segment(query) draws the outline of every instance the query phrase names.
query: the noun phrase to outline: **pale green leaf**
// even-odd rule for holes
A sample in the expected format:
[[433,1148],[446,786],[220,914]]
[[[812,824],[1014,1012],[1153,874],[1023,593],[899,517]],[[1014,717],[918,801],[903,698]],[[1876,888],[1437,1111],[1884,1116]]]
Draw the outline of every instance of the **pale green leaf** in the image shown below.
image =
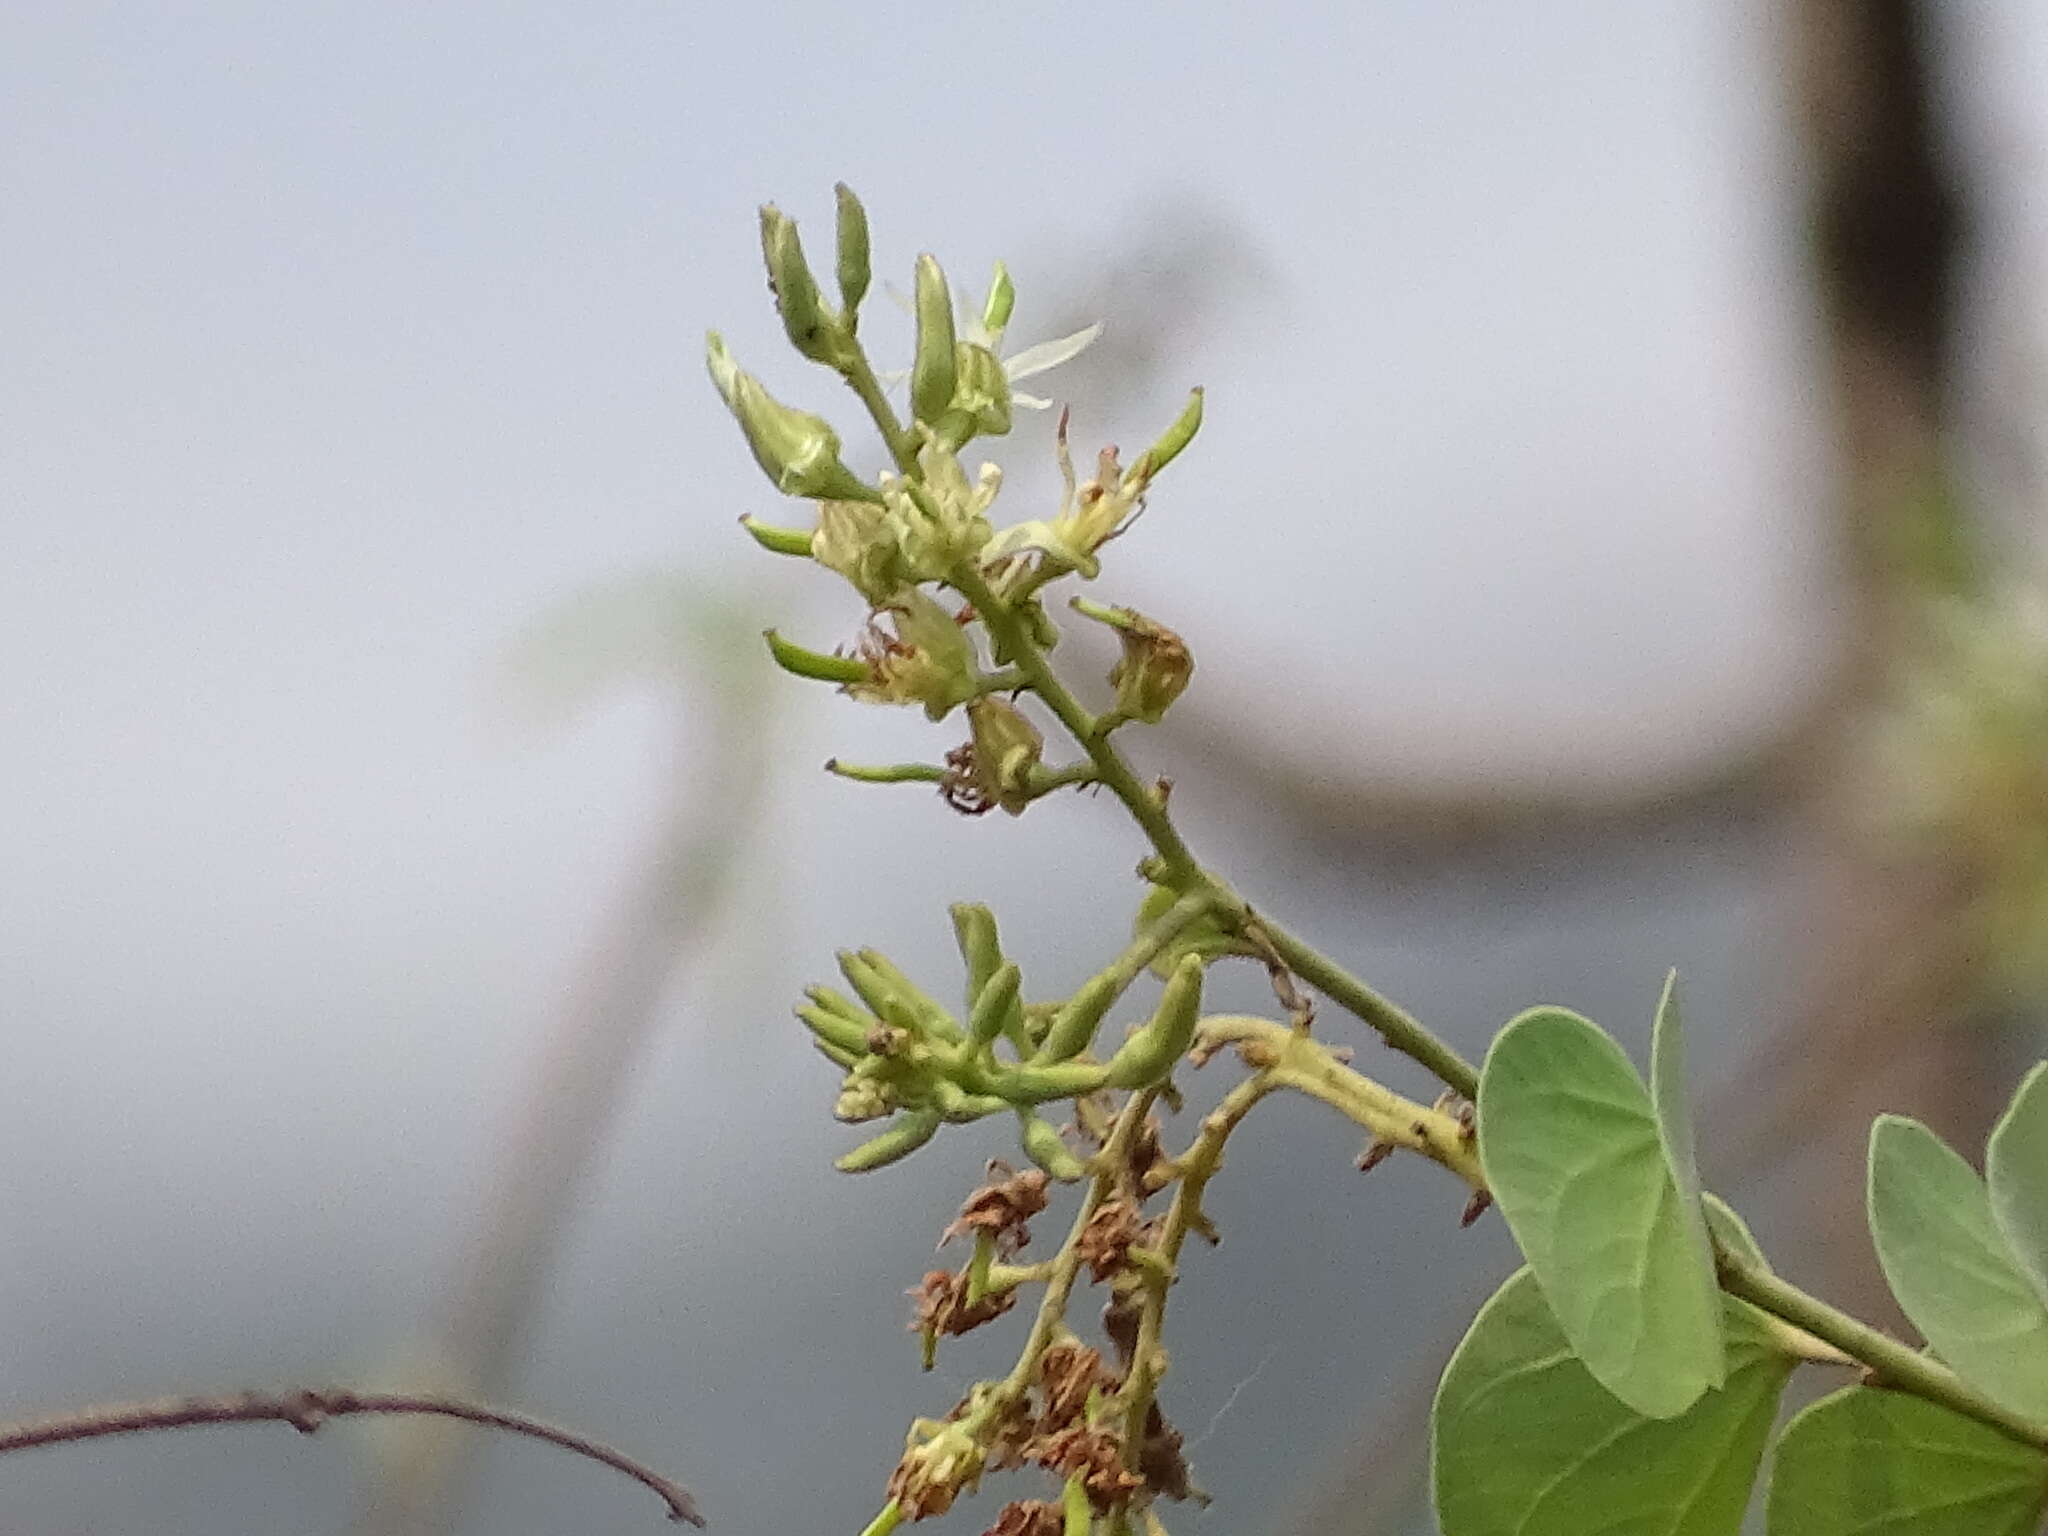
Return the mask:
[[2033,1281],[2038,1295],[2048,1301],[2048,1061],[2029,1071],[1987,1144],[1986,1172],[1994,1218],[2012,1251]]
[[1868,1198],[1871,1228],[1882,1265],[1898,1303],[1937,1354],[1964,1379],[2014,1411],[2048,1419],[2048,1311],[1998,1229],[1984,1183],[1958,1154],[1917,1121],[1887,1114],[1875,1123],[1870,1141]]
[[1698,1249],[1699,1204],[1681,1195],[1648,1093],[1619,1046],[1588,1021],[1563,1009],[1542,1008],[1520,1015],[1499,1034],[1487,1056],[1479,1089],[1480,1152],[1488,1183],[1574,1353],[1608,1390],[1647,1417],[1668,1418],[1683,1412],[1721,1376],[1721,1300]]
[[[1652,1102],[1669,1171],[1683,1209],[1680,1225],[1699,1271],[1699,1285],[1709,1292],[1716,1290],[1712,1252],[1706,1221],[1701,1211],[1701,1184],[1697,1165],[1695,1133],[1686,1088],[1685,1055],[1677,972],[1669,971],[1654,1017],[1650,1082]],[[1720,1386],[1719,1376],[1709,1375],[1707,1386]]]
[[1653,1419],[1638,1415],[1604,1389],[1576,1359],[1530,1270],[1522,1270],[1485,1305],[1446,1370],[1432,1412],[1432,1481],[1443,1536],[1732,1536],[1739,1530],[1780,1396],[1796,1362],[1775,1348],[1766,1321],[1745,1304],[1726,1297],[1725,1385],[1704,1393],[1681,1417]]
[[1703,1195],[1703,1207],[1707,1225],[1714,1238],[1727,1250],[1767,1271],[1771,1268],[1760,1246],[1741,1216],[1714,1194],[1710,1192]]
[[2048,1505],[2048,1456],[1952,1411],[1909,1394],[1850,1386],[1812,1404],[1787,1426],[1775,1455],[1767,1499],[1767,1529],[1771,1536],[2033,1536]]

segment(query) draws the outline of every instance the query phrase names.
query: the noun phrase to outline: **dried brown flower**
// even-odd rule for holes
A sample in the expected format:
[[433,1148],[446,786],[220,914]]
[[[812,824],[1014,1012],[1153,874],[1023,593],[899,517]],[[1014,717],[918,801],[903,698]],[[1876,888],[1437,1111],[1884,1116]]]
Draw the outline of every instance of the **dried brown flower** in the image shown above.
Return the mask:
[[1116,1381],[1097,1350],[1073,1340],[1063,1340],[1048,1346],[1039,1360],[1038,1381],[1045,1400],[1040,1429],[1048,1433],[1063,1429],[1080,1417],[1087,1405],[1090,1393],[1098,1386],[1111,1387]]
[[1125,1199],[1113,1199],[1100,1206],[1086,1224],[1077,1242],[1077,1251],[1098,1283],[1124,1268],[1131,1244],[1138,1238],[1141,1228],[1139,1213],[1134,1203]]
[[1059,1506],[1042,1501],[1017,1501],[1004,1506],[993,1525],[988,1528],[983,1536],[1060,1536],[1064,1528],[1064,1516]]
[[1015,1173],[1006,1163],[992,1162],[989,1166],[990,1182],[973,1192],[962,1207],[959,1217],[946,1228],[940,1239],[941,1246],[955,1237],[988,1233],[1000,1255],[1011,1258],[1029,1242],[1028,1219],[1047,1208],[1049,1176],[1038,1167]]
[[1091,1503],[1102,1512],[1127,1502],[1131,1495],[1144,1487],[1144,1480],[1124,1466],[1118,1438],[1107,1431],[1077,1424],[1039,1441],[1034,1448],[1034,1461],[1065,1476],[1081,1475]]
[[913,1318],[909,1326],[912,1332],[953,1336],[963,1334],[1001,1315],[1014,1305],[1016,1294],[1014,1288],[986,1294],[972,1304],[967,1301],[968,1283],[967,1274],[939,1270],[926,1273],[919,1286],[907,1291],[914,1301]]

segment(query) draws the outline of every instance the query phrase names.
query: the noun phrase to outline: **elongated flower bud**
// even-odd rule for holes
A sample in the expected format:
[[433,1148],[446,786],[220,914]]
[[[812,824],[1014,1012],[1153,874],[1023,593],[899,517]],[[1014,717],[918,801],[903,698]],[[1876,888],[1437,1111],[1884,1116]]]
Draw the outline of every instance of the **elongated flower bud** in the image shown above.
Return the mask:
[[1022,1065],[998,1069],[990,1074],[991,1093],[1014,1105],[1033,1104],[1075,1097],[1096,1091],[1106,1084],[1106,1070],[1103,1066],[1068,1061],[1038,1065]]
[[849,337],[855,329],[857,309],[868,290],[871,278],[869,226],[864,208],[850,188],[842,182],[835,185],[837,208],[837,252],[836,275],[843,306],[843,322]]
[[864,681],[872,674],[869,666],[857,658],[832,655],[809,650],[781,637],[777,631],[770,629],[763,633],[775,662],[786,671],[803,678],[846,684]]
[[991,1043],[1007,1024],[1018,1005],[1021,974],[1014,962],[1004,962],[977,995],[968,1019],[967,1034],[970,1044],[977,1048]]
[[716,331],[707,336],[707,368],[723,399],[740,425],[754,456],[771,481],[785,494],[806,498],[881,501],[881,491],[859,479],[840,459],[841,440],[824,418],[778,403],[754,377],[739,368]]
[[1034,1113],[1023,1111],[1019,1113],[1021,1145],[1027,1156],[1050,1176],[1063,1182],[1073,1182],[1086,1174],[1086,1165],[1069,1147],[1052,1124]]
[[788,338],[799,353],[811,360],[835,366],[847,356],[843,337],[834,317],[825,306],[802,249],[795,222],[770,203],[760,208],[760,225],[763,254],[771,289]]
[[1176,965],[1152,1019],[1129,1038],[1108,1062],[1107,1085],[1127,1089],[1148,1086],[1163,1079],[1190,1047],[1200,1013],[1204,965],[1200,956],[1188,955]]
[[956,341],[950,288],[936,259],[927,253],[918,258],[915,283],[916,348],[911,375],[911,400],[915,419],[929,423],[937,422],[952,402],[956,380]]
[[1015,287],[1006,265],[998,260],[983,312],[982,326],[989,345],[994,346],[1008,325],[1015,304]]
[[870,1026],[863,1025],[825,1008],[811,1005],[797,1007],[797,1015],[818,1038],[841,1050],[853,1052],[857,1056],[866,1052]]
[[995,972],[1004,962],[996,921],[992,909],[981,903],[955,903],[949,909],[957,943],[967,974],[966,996],[971,1009]]
[[814,533],[809,530],[784,528],[763,523],[750,516],[742,516],[739,521],[747,533],[762,547],[770,552],[789,556],[810,557],[813,553]]
[[1192,390],[1183,410],[1162,436],[1142,454],[1133,466],[1129,478],[1136,493],[1141,493],[1151,480],[1187,447],[1199,430],[1203,416],[1204,390],[1198,387]]
[[907,1111],[886,1130],[837,1159],[834,1166],[841,1172],[854,1173],[871,1171],[899,1161],[929,1142],[937,1130],[942,1118],[936,1109]]

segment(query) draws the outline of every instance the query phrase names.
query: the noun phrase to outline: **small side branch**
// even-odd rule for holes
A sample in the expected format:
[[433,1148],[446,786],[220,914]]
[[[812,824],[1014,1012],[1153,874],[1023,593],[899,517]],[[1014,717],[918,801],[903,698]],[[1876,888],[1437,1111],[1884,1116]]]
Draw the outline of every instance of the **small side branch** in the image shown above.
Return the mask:
[[276,1393],[252,1392],[222,1396],[186,1396],[88,1408],[46,1419],[0,1424],[0,1455],[29,1448],[128,1434],[193,1427],[273,1421],[287,1423],[302,1433],[312,1433],[330,1419],[361,1415],[424,1415],[448,1418],[539,1440],[606,1466],[645,1486],[667,1504],[670,1520],[702,1526],[705,1521],[685,1488],[615,1449],[580,1434],[525,1415],[437,1394],[359,1392],[347,1389],[308,1389]]

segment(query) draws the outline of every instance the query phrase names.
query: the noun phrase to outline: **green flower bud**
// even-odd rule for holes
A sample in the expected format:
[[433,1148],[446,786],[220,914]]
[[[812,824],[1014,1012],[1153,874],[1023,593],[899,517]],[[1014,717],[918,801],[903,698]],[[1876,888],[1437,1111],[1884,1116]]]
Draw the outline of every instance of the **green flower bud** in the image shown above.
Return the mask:
[[1033,777],[1043,752],[1043,736],[1017,708],[1005,700],[987,695],[969,701],[975,787],[988,799],[1013,815],[1019,815],[1033,797]]
[[907,1112],[886,1130],[837,1159],[834,1166],[841,1172],[854,1173],[871,1171],[899,1161],[931,1140],[941,1122],[939,1111],[927,1109]]
[[996,920],[990,908],[980,903],[955,903],[949,909],[957,943],[967,974],[966,997],[970,1010],[995,972],[1004,962]]
[[1186,448],[1199,430],[1203,418],[1204,390],[1198,387],[1191,391],[1188,401],[1180,414],[1158,441],[1145,451],[1132,467],[1129,478],[1135,488],[1133,494],[1142,494],[1152,479]]
[[842,971],[865,1003],[884,1021],[915,1036],[934,1038],[956,1043],[964,1037],[961,1028],[951,1015],[880,952],[870,948],[857,951],[840,951],[837,957]]
[[776,487],[785,494],[807,498],[881,501],[880,491],[860,480],[840,459],[840,437],[823,418],[784,405],[774,399],[754,377],[739,369],[719,335],[714,331],[707,336],[707,368],[717,388],[741,427],[755,458]]
[[834,1045],[824,1038],[814,1034],[811,1040],[812,1046],[829,1061],[843,1069],[851,1069],[859,1061],[859,1053]]
[[1073,1182],[1086,1176],[1086,1164],[1071,1150],[1051,1123],[1028,1111],[1019,1111],[1021,1145],[1027,1156],[1053,1178],[1065,1182]]
[[1014,962],[1004,962],[977,995],[967,1022],[968,1041],[977,1048],[989,1045],[1018,1012],[1021,973]]
[[932,1082],[933,1099],[947,1123],[964,1124],[986,1118],[1010,1107],[1005,1100],[984,1094],[967,1092],[950,1080],[940,1077]]
[[795,1010],[798,1016],[818,1039],[840,1050],[853,1053],[856,1058],[867,1051],[870,1024],[859,1022],[825,1008],[813,1005],[803,1005]]
[[950,410],[937,420],[939,437],[955,449],[976,436],[998,436],[1007,434],[1012,428],[1012,399],[1009,381],[1001,362],[987,347],[962,341],[956,346],[955,367],[956,380]]
[[867,680],[871,674],[870,666],[861,659],[812,651],[783,639],[776,630],[763,631],[772,656],[778,666],[798,677],[851,685]]
[[907,586],[907,576],[894,525],[884,507],[868,502],[835,500],[821,502],[818,526],[807,551],[821,564],[847,579],[873,607],[887,607]]
[[835,185],[837,207],[837,280],[844,308],[842,320],[849,337],[855,330],[857,309],[868,289],[871,275],[869,226],[863,206],[848,186],[842,182]]
[[809,557],[813,554],[813,533],[808,530],[783,528],[765,524],[750,516],[742,516],[739,521],[748,534],[762,547],[773,553],[792,556]]
[[798,352],[809,359],[835,367],[848,356],[845,340],[835,318],[826,308],[803,253],[795,222],[770,203],[760,208],[760,226],[763,254],[771,288],[788,337]]
[[1111,1087],[1131,1089],[1147,1086],[1162,1080],[1191,1046],[1201,1006],[1204,963],[1198,955],[1186,955],[1176,965],[1152,1019],[1128,1038],[1108,1062],[1106,1082]]
[[1090,978],[1055,1014],[1034,1060],[1045,1062],[1064,1061],[1078,1054],[1089,1046],[1109,1008],[1121,994],[1127,984],[1112,968]]
[[1015,288],[1006,265],[999,260],[995,266],[994,275],[985,304],[982,321],[982,328],[989,346],[996,344],[1009,323],[1015,304]]
[[1106,1067],[1095,1064],[1062,1061],[1042,1064],[1029,1064],[999,1068],[990,1074],[991,1092],[1012,1105],[1034,1104],[1075,1097],[1100,1090],[1107,1081]]
[[911,397],[914,419],[932,424],[939,421],[954,397],[956,374],[956,341],[950,288],[935,258],[925,253],[917,259],[915,286],[916,346],[911,375]]

